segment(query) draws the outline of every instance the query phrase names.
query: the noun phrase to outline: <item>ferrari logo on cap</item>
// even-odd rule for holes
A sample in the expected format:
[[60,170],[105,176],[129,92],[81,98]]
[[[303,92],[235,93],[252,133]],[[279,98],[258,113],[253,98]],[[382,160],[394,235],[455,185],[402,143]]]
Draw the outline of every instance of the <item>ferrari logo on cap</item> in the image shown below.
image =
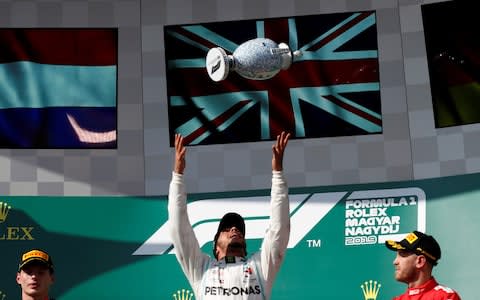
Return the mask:
[[413,244],[416,240],[418,240],[417,234],[416,236],[414,233],[411,233],[407,235],[405,239],[407,240],[409,244]]

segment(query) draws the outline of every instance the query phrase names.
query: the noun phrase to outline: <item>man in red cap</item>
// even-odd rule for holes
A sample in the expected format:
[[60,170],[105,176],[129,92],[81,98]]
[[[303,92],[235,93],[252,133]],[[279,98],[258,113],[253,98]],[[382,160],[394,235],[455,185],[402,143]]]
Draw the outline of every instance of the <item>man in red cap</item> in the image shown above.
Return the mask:
[[214,238],[213,250],[214,258],[202,252],[187,215],[186,190],[183,175],[185,167],[185,157],[186,149],[184,145],[183,137],[177,134],[175,138],[175,161],[169,190],[168,203],[169,220],[171,228],[171,235],[177,258],[193,290],[197,300],[227,299],[232,300],[270,300],[273,282],[283,260],[288,243],[290,230],[288,188],[283,175],[283,157],[290,135],[283,131],[277,138],[272,148],[272,171],[271,212],[270,225],[266,233],[260,250],[247,257],[245,237],[245,223],[243,217],[236,213],[231,212],[224,215],[221,220]]
[[49,290],[54,281],[54,272],[52,258],[45,252],[38,249],[33,249],[23,254],[21,257],[18,270],[16,277],[16,281],[20,285],[22,292],[22,300],[49,300]]
[[403,294],[394,298],[393,300],[460,300],[460,296],[452,289],[439,284],[432,275],[432,270],[437,264],[441,256],[441,250],[439,245],[435,239],[431,236],[418,231],[413,231],[407,235],[404,239],[398,242],[389,240],[385,243],[388,248],[397,252],[396,258],[393,262],[395,269],[395,279],[408,285],[407,291]]

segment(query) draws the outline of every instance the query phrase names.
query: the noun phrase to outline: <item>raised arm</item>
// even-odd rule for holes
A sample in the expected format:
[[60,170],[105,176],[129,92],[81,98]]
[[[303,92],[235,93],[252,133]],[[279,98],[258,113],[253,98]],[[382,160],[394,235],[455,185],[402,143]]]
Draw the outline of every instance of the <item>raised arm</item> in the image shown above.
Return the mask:
[[186,148],[184,144],[184,139],[180,134],[175,134],[175,156],[171,182],[169,187],[168,206],[170,232],[176,256],[185,274],[192,286],[196,286],[201,279],[203,269],[202,267],[208,258],[206,254],[202,253],[187,214],[186,189],[183,176],[185,169]]
[[289,202],[287,184],[283,174],[283,161],[284,153],[290,137],[290,133],[282,132],[277,138],[272,148],[272,177],[271,200],[271,212],[270,225],[265,236],[262,246],[261,256],[263,273],[268,285],[271,285],[275,276],[278,271],[283,260],[288,243],[290,231]]

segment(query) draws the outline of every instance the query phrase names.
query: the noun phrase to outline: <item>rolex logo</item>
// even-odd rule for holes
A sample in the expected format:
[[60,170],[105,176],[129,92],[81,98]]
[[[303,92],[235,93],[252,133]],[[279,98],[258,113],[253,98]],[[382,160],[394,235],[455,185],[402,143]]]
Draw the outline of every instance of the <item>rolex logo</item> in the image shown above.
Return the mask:
[[370,280],[365,282],[360,286],[363,292],[365,300],[376,300],[381,286],[377,281]]
[[[0,241],[7,241],[26,240],[30,241],[31,240],[35,240],[33,233],[34,227],[28,226],[8,226],[6,227],[0,228]],[[6,221],[9,212],[12,208],[5,202],[0,202],[0,224]],[[3,300],[1,292],[0,293],[0,300]]]
[[[11,208],[8,204],[4,202],[0,202],[0,223],[3,223],[6,219],[9,212]],[[1,293],[0,295],[1,297]]]
[[0,300],[2,300],[6,299],[6,294],[1,291],[0,292]]
[[192,300],[193,296],[193,292],[188,291],[190,290],[181,289],[183,290],[178,290],[177,292],[173,294],[173,299],[176,300]]

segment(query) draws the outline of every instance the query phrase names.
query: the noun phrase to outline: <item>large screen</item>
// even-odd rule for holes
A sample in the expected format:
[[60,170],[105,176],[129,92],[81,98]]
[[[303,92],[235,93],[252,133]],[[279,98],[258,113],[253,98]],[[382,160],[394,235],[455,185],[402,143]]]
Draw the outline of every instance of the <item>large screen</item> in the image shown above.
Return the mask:
[[[377,134],[382,132],[382,125],[376,22],[376,15],[374,11],[355,12],[277,18],[164,26],[164,30],[170,136],[172,141],[174,133],[181,133],[189,145],[249,142],[272,140],[283,130],[292,132],[292,139]],[[273,53],[281,53],[280,43],[287,45],[291,53],[300,52],[301,56],[294,56],[288,68],[282,69],[272,77],[257,78],[265,65],[271,67],[269,56],[263,57],[253,43],[259,39],[266,41],[264,46]],[[221,81],[212,80],[206,68],[206,57],[212,48],[220,48],[227,57],[231,56],[234,63]],[[241,69],[247,73],[251,71],[250,79],[242,76]],[[219,72],[214,65],[213,71]]]
[[58,148],[62,149],[73,148],[117,148],[117,29],[113,28],[55,28],[10,28],[0,30],[0,148]]
[[480,122],[480,104],[478,100],[480,96],[480,25],[473,2],[461,1],[448,1],[444,2],[422,5],[422,11],[431,89],[436,128],[470,124]]

